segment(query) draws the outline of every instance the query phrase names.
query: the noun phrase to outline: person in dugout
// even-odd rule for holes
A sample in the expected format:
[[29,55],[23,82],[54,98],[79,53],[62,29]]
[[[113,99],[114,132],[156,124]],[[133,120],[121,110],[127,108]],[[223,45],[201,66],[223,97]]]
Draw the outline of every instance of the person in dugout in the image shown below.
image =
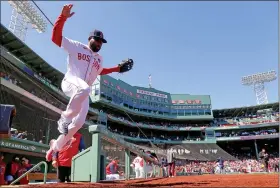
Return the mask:
[[6,167],[6,163],[2,160],[4,160],[4,154],[2,153],[0,153],[0,185],[6,185],[5,176]]
[[118,167],[119,159],[120,158],[116,157],[106,166],[106,175],[117,174],[118,174]]
[[57,168],[58,175],[58,179],[63,183],[67,182],[71,182],[70,178],[71,172],[71,166],[72,158],[77,154],[85,149],[85,144],[83,138],[81,134],[77,132],[73,136],[71,140],[65,145],[61,151],[57,152],[49,153],[46,157],[46,159],[49,163],[52,159],[52,164],[54,168]]
[[5,174],[6,180],[9,185],[12,181],[13,181],[17,179],[18,171],[20,167],[20,159],[18,155],[17,155],[13,156],[13,157],[11,162],[7,164]]
[[[157,162],[159,162],[158,158],[156,154],[157,153],[151,152],[149,150],[149,153],[150,157],[156,161]],[[158,176],[157,171],[157,169],[156,172],[153,171],[155,170],[152,170],[151,177],[155,177],[157,174]],[[151,161],[151,165],[152,167],[155,166],[155,168],[158,169],[159,165],[158,167],[158,164],[154,164],[153,166]]]
[[[21,161],[21,163],[19,169],[17,173],[17,177],[19,177],[25,173],[30,169],[33,167],[31,166],[33,165],[29,164],[29,161],[27,157],[22,157],[20,161]],[[26,176],[22,178],[19,182],[20,185],[24,185],[29,183],[29,181],[27,177],[28,176]]]

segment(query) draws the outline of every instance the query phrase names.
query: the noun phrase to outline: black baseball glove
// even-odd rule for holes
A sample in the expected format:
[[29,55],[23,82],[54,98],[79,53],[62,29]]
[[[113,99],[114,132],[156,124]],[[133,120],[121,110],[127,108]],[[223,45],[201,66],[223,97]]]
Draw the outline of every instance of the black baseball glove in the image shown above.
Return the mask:
[[129,71],[133,68],[133,63],[134,63],[132,59],[126,59],[128,60],[123,60],[118,66],[120,67],[120,71],[118,72],[123,73]]

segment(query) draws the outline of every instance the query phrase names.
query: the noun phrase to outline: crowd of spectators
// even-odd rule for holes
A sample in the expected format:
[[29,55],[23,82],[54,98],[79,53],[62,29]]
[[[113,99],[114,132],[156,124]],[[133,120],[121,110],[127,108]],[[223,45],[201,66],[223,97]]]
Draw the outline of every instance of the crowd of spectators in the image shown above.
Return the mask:
[[[113,129],[109,124],[107,127],[109,131],[118,134],[131,137],[143,139],[161,140],[168,141],[199,141],[204,140],[204,137],[199,135],[195,136],[196,135],[188,136],[176,136],[165,134],[161,134],[154,131],[150,131],[150,132],[144,130],[144,135],[142,131],[132,132],[134,131],[126,131],[122,128],[114,127]],[[267,135],[278,135],[279,133],[278,129],[273,128],[267,129],[268,128],[264,128],[258,131],[252,130],[243,131],[245,130],[235,130],[228,132],[225,131],[216,133],[216,137],[225,137],[246,136]]]
[[[222,173],[245,173],[261,172],[265,172],[264,166],[259,160],[253,159],[241,159],[243,160],[229,161],[224,161],[224,169]],[[184,162],[178,161],[176,164],[176,168],[177,174],[200,173],[204,174],[208,174],[221,173],[221,172],[216,169],[218,165],[216,161],[212,161],[204,162],[199,161],[185,162],[185,164],[182,163]],[[270,158],[268,164],[268,168],[269,172],[279,172],[279,157],[272,157],[274,158]]]
[[[250,115],[242,117],[232,118],[224,118],[214,119],[212,123],[206,124],[205,123],[201,124],[197,124],[191,123],[193,124],[180,123],[182,124],[167,122],[145,121],[137,122],[137,126],[146,125],[153,127],[173,128],[175,130],[183,128],[199,127],[203,128],[211,126],[219,126],[240,125],[261,123],[279,121],[279,113],[275,112],[269,115]],[[132,137],[145,139],[146,138],[157,140],[174,141],[197,141],[204,140],[204,138],[200,136],[193,136],[189,137],[183,136],[171,136],[166,134],[148,133],[144,135],[140,132],[131,132],[133,131],[128,132],[120,130],[113,129],[111,131],[119,134]],[[265,135],[268,134],[277,134],[277,131],[274,129],[270,130],[258,131],[238,131],[226,132],[222,132],[220,136],[225,136],[227,137],[236,136]],[[13,137],[40,142],[40,143],[44,143],[42,139],[38,140],[35,139],[32,133],[27,133],[27,131],[22,132],[13,134]],[[33,94],[57,107],[61,107],[61,104],[56,103],[50,97],[44,96],[39,91],[31,90],[30,92]],[[0,72],[0,76],[14,84],[17,85],[21,84],[21,82],[15,78],[3,72]],[[127,123],[134,124],[127,118],[119,115],[110,111],[108,115],[116,118]],[[39,72],[39,76],[43,77]]]
[[118,127],[112,128],[109,124],[107,127],[110,132],[111,130],[111,132],[125,136],[126,136],[143,139],[161,140],[168,141],[200,141],[204,139],[203,137],[197,135],[187,136],[180,136],[164,134],[160,134],[154,131],[150,131],[150,132],[145,131],[143,135],[143,131],[131,132],[133,131],[125,131],[121,128],[116,128]]
[[[33,83],[34,87],[31,88],[29,83],[28,87],[27,84],[27,83],[21,81],[14,76],[10,76],[12,75],[5,72],[0,72],[0,77],[1,77],[13,84],[18,86],[26,90],[35,96],[41,99],[58,108],[63,109],[67,106],[66,105],[59,101],[55,98],[46,92],[46,91],[36,87],[35,88],[35,83],[34,85]],[[41,75],[40,72],[39,75]],[[44,79],[43,76],[42,78]],[[47,82],[49,82],[48,80]]]
[[[277,122],[279,121],[279,114],[278,112],[274,112],[270,115],[264,115],[248,117],[244,118],[240,117],[236,118],[218,118],[213,120],[213,122],[207,123],[202,123],[198,124],[192,123],[185,124],[187,123],[180,123],[182,124],[167,122],[163,122],[157,123],[159,122],[146,121],[136,122],[138,126],[145,125],[146,125],[152,128],[160,127],[161,128],[173,128],[174,130],[183,129],[189,129],[193,127],[199,127],[203,129],[203,128],[208,127],[212,127],[233,126],[237,126],[253,124],[259,124]],[[128,124],[129,124],[133,125],[134,123],[130,121],[130,119],[126,117],[121,116],[115,113],[109,112],[108,115],[109,117],[113,117]]]
[[[189,124],[184,123],[178,124],[180,123],[162,122],[158,122],[146,121],[144,120],[140,122],[136,122],[138,126],[145,125],[149,126],[150,127],[155,127],[168,128],[172,128],[176,130],[181,128],[185,128],[187,129],[191,127],[202,127],[200,128],[208,127],[211,125],[206,123],[200,124],[195,123]],[[121,116],[117,114],[110,111],[108,114],[109,118],[110,116],[118,119],[119,120],[129,124],[132,124],[133,126],[133,122],[127,117]]]
[[[176,130],[179,129],[189,129],[193,127],[199,127],[203,128],[207,127],[226,126],[257,124],[273,122],[279,121],[279,112],[273,112],[269,115],[264,114],[256,115],[248,115],[243,117],[227,118],[217,118],[212,121],[214,122],[206,123],[199,123],[201,124],[193,123],[181,123],[161,122],[145,121],[137,122],[137,126],[146,125],[151,127],[172,128]],[[46,92],[36,91],[36,88],[33,88],[33,89],[28,92],[30,92],[34,95],[42,99],[56,107],[63,109],[65,108],[65,105],[61,102],[58,101],[51,96],[47,95]],[[2,72],[0,72],[0,77],[2,77],[7,80],[16,85],[20,85],[19,84],[23,85],[20,81],[6,73]],[[134,124],[126,117],[124,117],[110,111],[108,115],[116,118],[129,124]],[[41,74],[39,72],[39,76],[43,78]]]
[[224,131],[219,134],[216,133],[216,137],[227,137],[244,136],[248,136],[265,135],[278,135],[279,133],[279,131],[274,128],[266,129],[268,128],[263,128],[259,131],[253,130],[245,130],[247,131],[241,130],[233,130],[229,132],[226,132]]
[[264,114],[258,114],[248,115],[243,117],[239,117],[231,118],[233,117],[223,118],[215,118],[212,125],[215,126],[237,126],[255,124],[259,124],[275,122],[279,122],[279,116],[280,118],[279,112],[270,112],[272,113]]
[[0,72],[0,77],[3,78],[8,81],[12,83],[13,84],[18,85],[22,83],[20,80],[18,80],[12,76],[6,73],[2,72]]
[[[27,140],[40,143],[43,144],[44,144],[44,141],[42,139],[36,140],[36,136],[32,133],[30,133],[26,131],[18,131],[17,129],[11,128],[11,137],[14,138],[25,140]],[[44,139],[45,139],[45,136],[41,137]],[[39,131],[42,132],[42,130]]]

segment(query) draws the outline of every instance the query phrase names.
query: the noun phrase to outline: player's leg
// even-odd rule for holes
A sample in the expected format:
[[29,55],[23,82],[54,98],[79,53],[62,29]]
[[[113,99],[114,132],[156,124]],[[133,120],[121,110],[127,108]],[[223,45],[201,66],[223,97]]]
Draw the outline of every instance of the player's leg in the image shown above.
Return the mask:
[[172,168],[171,172],[172,170],[172,177],[174,177],[176,175],[175,170],[175,162],[172,162],[171,168]]
[[71,176],[70,178],[71,174],[71,167],[67,167],[67,173],[66,180],[67,182],[71,182]]
[[144,168],[143,167],[139,167],[139,178],[144,178]]
[[171,163],[168,163],[168,173],[170,178],[172,175],[171,168],[172,170],[171,165]]
[[60,151],[65,145],[82,126],[84,125],[88,111],[89,107],[89,97],[87,97],[87,99],[82,102],[82,108],[78,115],[74,118],[72,122],[68,127],[68,134],[66,135],[63,134],[59,136],[57,140],[52,143],[51,149],[54,151]]
[[136,173],[135,178],[139,178],[140,176],[140,169],[141,168],[137,167],[135,169],[135,175]]
[[62,184],[63,182],[64,184],[66,175],[65,171],[65,167],[61,166],[59,166],[58,169],[58,178]]
[[89,96],[90,92],[90,88],[88,84],[80,78],[72,76],[68,78],[64,78],[61,85],[63,91],[66,95],[70,97],[70,100],[65,111],[62,112],[60,120],[58,122],[58,128],[59,132],[63,134],[67,134],[68,132],[68,126],[72,121],[80,112],[83,106],[83,101],[85,101]]

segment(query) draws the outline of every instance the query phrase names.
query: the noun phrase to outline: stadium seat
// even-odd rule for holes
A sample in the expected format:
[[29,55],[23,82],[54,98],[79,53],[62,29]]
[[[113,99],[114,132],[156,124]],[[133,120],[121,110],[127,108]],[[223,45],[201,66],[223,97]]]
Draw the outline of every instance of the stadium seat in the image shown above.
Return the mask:
[[5,139],[10,138],[10,131],[12,123],[13,118],[16,114],[16,109],[14,105],[8,105],[0,104],[0,116],[1,114],[0,123],[0,139]]

